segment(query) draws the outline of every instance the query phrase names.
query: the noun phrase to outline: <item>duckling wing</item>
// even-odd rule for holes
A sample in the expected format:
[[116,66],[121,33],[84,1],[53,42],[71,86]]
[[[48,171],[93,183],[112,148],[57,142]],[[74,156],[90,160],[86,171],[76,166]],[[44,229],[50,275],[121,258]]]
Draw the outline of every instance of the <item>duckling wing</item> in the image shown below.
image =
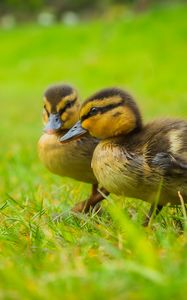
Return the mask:
[[181,158],[173,155],[169,153],[159,152],[161,153],[157,153],[152,160],[152,167],[159,169],[162,174],[167,176],[168,175],[172,176],[173,175],[180,175],[180,174],[184,176],[185,174],[187,177],[187,160]]
[[151,123],[146,126],[144,130],[143,138],[145,142],[143,147],[145,150],[143,154],[148,164],[152,170],[156,170],[164,175],[168,174],[182,174],[187,173],[187,122],[183,120],[164,119],[166,120],[158,120]]

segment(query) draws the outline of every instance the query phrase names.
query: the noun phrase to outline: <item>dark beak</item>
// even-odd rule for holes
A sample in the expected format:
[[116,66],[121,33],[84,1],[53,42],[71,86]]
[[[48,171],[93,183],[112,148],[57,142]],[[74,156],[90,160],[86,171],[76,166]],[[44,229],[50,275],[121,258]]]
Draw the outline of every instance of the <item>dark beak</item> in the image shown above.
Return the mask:
[[53,114],[51,113],[49,116],[48,122],[45,127],[44,130],[47,134],[54,134],[58,132],[61,128],[63,124],[63,123],[60,117],[59,113]]
[[67,141],[68,143],[68,141],[76,139],[81,136],[85,134],[86,132],[87,134],[87,129],[86,131],[83,127],[82,129],[81,123],[79,120],[64,136],[59,139],[60,142],[63,143]]

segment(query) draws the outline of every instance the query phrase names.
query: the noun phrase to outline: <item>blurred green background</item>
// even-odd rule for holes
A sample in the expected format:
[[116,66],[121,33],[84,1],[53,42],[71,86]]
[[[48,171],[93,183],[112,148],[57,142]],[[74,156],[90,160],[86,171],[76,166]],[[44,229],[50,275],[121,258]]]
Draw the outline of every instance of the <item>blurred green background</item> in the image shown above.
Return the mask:
[[[181,231],[180,222],[186,223],[179,211],[175,211],[175,217],[172,209],[166,208],[160,217],[155,220],[154,228],[144,232],[141,227],[142,216],[146,213],[149,206],[141,201],[124,199],[112,196],[111,203],[115,200],[120,204],[118,208],[103,203],[106,210],[101,218],[94,216],[85,216],[75,219],[69,215],[59,223],[55,223],[52,216],[68,210],[75,202],[82,200],[88,195],[89,185],[57,177],[46,170],[39,161],[37,155],[37,142],[42,132],[42,122],[41,117],[43,93],[47,86],[53,83],[69,83],[75,86],[83,99],[100,88],[112,86],[122,87],[134,95],[140,105],[145,122],[157,117],[175,116],[187,118],[187,106],[186,74],[187,66],[187,7],[185,1],[93,1],[39,1],[3,0],[0,4],[0,128],[1,135],[0,150],[1,159],[0,170],[1,181],[0,186],[1,201],[0,206],[0,256],[1,294],[2,299],[47,299],[63,297],[67,299],[140,299],[177,298],[186,299],[187,268],[186,233]],[[125,209],[133,223],[123,214]]]

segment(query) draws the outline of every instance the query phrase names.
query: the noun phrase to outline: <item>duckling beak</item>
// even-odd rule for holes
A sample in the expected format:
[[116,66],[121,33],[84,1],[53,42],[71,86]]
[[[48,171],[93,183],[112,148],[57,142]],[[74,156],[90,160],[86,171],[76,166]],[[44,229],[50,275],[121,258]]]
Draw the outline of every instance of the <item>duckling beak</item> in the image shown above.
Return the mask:
[[76,139],[81,136],[85,134],[86,132],[87,134],[87,130],[83,128],[82,129],[81,123],[79,120],[66,134],[59,139],[59,141],[62,143],[66,143],[64,142]]
[[59,113],[53,114],[52,112],[49,116],[48,122],[45,127],[44,130],[47,134],[54,134],[58,132],[61,128],[63,124],[63,123],[60,117]]

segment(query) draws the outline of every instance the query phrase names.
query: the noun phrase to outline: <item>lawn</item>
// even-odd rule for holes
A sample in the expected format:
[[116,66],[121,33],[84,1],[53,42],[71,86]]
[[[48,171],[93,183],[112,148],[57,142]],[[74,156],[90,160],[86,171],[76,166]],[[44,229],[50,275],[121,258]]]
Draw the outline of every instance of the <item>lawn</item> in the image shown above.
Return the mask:
[[143,14],[137,15],[127,12],[112,18],[108,16],[102,20],[80,23],[75,26],[56,25],[46,28],[33,24],[16,27],[10,30],[0,30],[0,123],[1,141],[0,152],[1,158],[0,177],[0,299],[159,299],[186,299],[187,289],[187,241],[186,218],[179,208],[166,207],[148,229],[142,228],[141,224],[143,217],[149,208],[148,204],[136,199],[127,199],[113,195],[104,201],[102,215],[74,216],[69,211],[74,203],[88,197],[90,185],[51,175],[41,164],[37,156],[37,141],[42,131],[41,111],[42,107],[42,96],[45,89],[50,83],[67,82],[75,86],[80,92],[81,100],[102,87],[117,86],[125,88],[135,96],[141,108],[145,122],[160,116],[174,116],[187,118],[187,82],[186,78],[187,62],[187,6],[178,5],[169,7],[158,7]]

